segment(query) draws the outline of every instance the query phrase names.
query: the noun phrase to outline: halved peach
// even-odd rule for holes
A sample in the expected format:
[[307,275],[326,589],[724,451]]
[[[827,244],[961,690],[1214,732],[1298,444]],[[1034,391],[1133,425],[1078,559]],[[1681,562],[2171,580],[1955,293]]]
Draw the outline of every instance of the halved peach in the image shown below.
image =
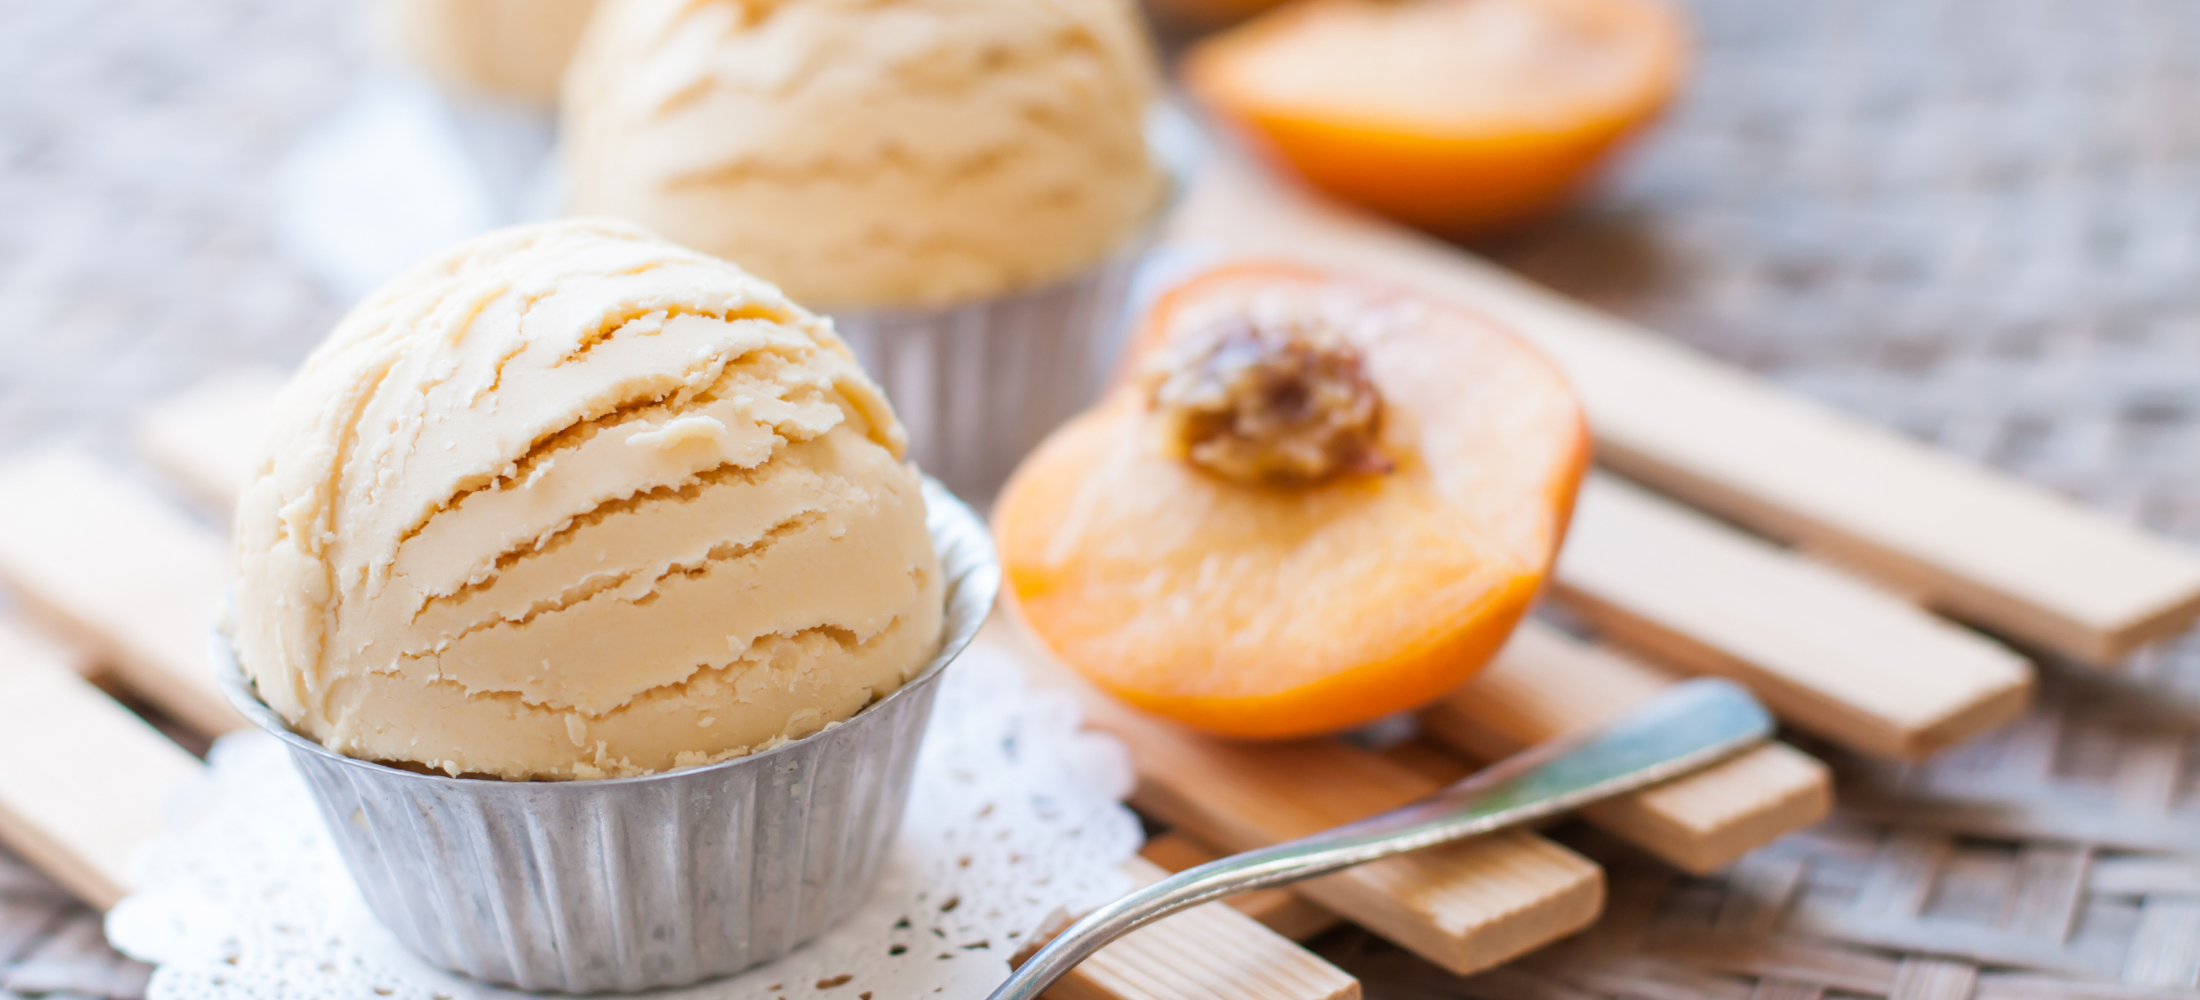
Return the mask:
[[[1132,374],[1097,406],[1048,438],[1012,477],[996,507],[995,526],[1009,583],[1027,621],[1065,662],[1109,692],[1146,709],[1218,735],[1285,738],[1346,728],[1425,703],[1467,679],[1496,652],[1532,601],[1558,549],[1590,451],[1584,419],[1571,390],[1547,359],[1475,313],[1372,283],[1287,265],[1243,265],[1209,273],[1163,297],[1133,341]],[[1261,441],[1215,437],[1265,427],[1296,450],[1273,462],[1253,461]],[[1252,386],[1232,403],[1214,389]],[[1304,345],[1303,358],[1275,346]]]
[[1454,236],[1485,235],[1521,227],[1562,205],[1614,146],[1654,116],[1673,97],[1682,76],[1687,41],[1678,17],[1658,0],[1302,0],[1201,43],[1184,60],[1185,85],[1209,108],[1237,125],[1318,188],[1401,221]]

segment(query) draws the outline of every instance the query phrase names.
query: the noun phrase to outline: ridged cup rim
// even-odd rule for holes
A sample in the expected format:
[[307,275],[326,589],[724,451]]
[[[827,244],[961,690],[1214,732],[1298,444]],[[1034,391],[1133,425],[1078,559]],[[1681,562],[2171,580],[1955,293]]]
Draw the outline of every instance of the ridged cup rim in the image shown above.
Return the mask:
[[922,482],[928,530],[943,567],[946,613],[940,649],[926,665],[890,694],[871,703],[837,725],[767,750],[708,765],[619,778],[530,781],[459,777],[414,771],[339,753],[291,729],[287,721],[257,695],[255,682],[243,672],[228,632],[229,613],[223,614],[209,641],[217,681],[233,706],[250,722],[295,750],[345,767],[367,770],[379,779],[416,782],[444,788],[478,790],[485,787],[586,788],[630,787],[672,781],[685,781],[744,768],[766,766],[774,758],[882,716],[881,708],[928,685],[967,647],[989,615],[1000,588],[1000,568],[989,532],[980,516],[939,482],[926,475]]

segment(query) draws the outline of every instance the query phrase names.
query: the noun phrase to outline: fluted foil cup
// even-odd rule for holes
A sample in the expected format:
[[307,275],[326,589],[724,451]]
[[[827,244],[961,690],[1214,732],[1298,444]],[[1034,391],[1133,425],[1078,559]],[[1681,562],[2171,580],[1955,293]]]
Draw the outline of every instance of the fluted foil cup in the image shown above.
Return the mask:
[[1125,337],[1127,300],[1138,267],[1155,239],[1166,204],[1139,234],[1105,260],[1072,278],[1003,296],[940,308],[832,312],[833,324],[883,390],[909,435],[911,458],[960,496],[988,506],[1017,464],[1052,430],[1096,400],[1116,368]]
[[287,744],[346,865],[374,915],[405,945],[433,964],[481,980],[531,991],[626,992],[680,985],[735,972],[781,957],[824,932],[858,906],[870,891],[896,835],[940,676],[979,629],[994,602],[1001,575],[983,521],[935,481],[926,480],[927,521],[946,576],[944,633],[938,654],[901,688],[839,724],[770,751],[702,767],[632,778],[560,782],[509,782],[418,773],[340,755],[296,733],[262,701],[237,664],[229,638],[217,631],[212,644],[216,668],[229,697],[248,719]]

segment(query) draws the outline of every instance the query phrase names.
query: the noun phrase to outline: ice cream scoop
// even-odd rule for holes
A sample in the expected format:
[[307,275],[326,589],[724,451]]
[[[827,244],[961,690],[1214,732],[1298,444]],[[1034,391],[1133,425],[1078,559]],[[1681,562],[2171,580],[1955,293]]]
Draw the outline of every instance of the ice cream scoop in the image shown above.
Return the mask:
[[260,697],[300,732],[343,754],[452,773],[523,779],[613,778],[710,763],[778,745],[843,720],[900,686],[939,647],[941,580],[915,468],[902,461],[903,430],[830,326],[742,269],[619,223],[576,221],[503,230],[462,245],[398,278],[351,311],[279,396],[267,455],[236,513],[241,567],[233,641]]
[[556,102],[560,82],[597,0],[380,0],[375,10],[387,41],[443,83],[468,90],[546,107]]
[[1158,90],[1158,73],[1133,0],[606,0],[574,60],[564,96],[566,158],[575,211],[633,218],[683,243],[742,262],[804,302],[831,311],[941,305],[980,299],[1065,278],[1103,261],[1149,223],[1167,189],[1143,137],[1144,112]]

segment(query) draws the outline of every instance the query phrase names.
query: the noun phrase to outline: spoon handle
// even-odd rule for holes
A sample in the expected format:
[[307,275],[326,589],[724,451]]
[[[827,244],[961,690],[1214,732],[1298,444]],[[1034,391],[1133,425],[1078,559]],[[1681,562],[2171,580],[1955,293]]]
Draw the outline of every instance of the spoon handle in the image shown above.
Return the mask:
[[1103,906],[1076,922],[1018,968],[988,1000],[1035,1000],[1054,981],[1116,937],[1184,909],[1238,893],[1300,881],[1413,850],[1529,823],[1691,772],[1727,758],[1768,738],[1774,726],[1771,717],[1742,687],[1720,679],[1696,679],[1675,686],[1638,709],[1595,729],[1538,745],[1405,806],[1330,830],[1200,865],[1140,889]]

